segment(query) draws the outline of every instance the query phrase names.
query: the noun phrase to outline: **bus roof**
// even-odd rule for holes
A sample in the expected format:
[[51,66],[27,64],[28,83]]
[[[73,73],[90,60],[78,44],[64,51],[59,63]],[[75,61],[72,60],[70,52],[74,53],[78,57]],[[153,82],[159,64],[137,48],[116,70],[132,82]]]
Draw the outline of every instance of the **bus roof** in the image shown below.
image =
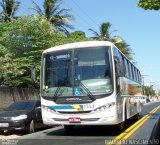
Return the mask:
[[114,44],[108,41],[85,41],[83,42],[79,42],[73,43],[62,45],[57,46],[49,48],[45,50],[44,50],[43,54],[46,53],[55,51],[60,50],[64,50],[76,48],[85,47],[90,47],[95,46],[93,47],[100,46],[115,46],[116,47]]
[[88,41],[78,42],[70,43],[62,45],[55,46],[47,49],[43,51],[43,54],[56,51],[62,50],[66,50],[76,48],[87,47],[106,46],[111,46],[117,48],[118,51],[121,52],[122,55],[129,61],[130,61],[131,64],[135,66],[120,50],[111,42],[107,41],[98,41],[92,40],[94,41]]

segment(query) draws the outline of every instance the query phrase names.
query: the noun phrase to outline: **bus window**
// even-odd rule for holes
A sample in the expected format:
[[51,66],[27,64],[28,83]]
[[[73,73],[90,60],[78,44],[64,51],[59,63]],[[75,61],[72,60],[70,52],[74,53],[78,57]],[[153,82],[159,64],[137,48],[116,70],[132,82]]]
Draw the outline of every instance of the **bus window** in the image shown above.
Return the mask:
[[44,56],[45,61],[44,62],[45,69],[43,74],[44,78],[42,84],[43,82],[42,92],[46,95],[53,96],[58,88],[60,87],[62,92],[60,97],[63,96],[74,96],[74,92],[75,88],[80,88],[78,89],[83,90],[78,94],[81,95],[85,96],[83,88],[79,85],[83,84],[91,93],[98,95],[96,94],[107,94],[112,92],[113,90],[112,80],[111,73],[111,68],[110,55],[108,47],[90,47],[88,48],[80,48],[74,49],[70,49],[66,51],[57,51],[53,53],[46,53]]
[[126,77],[130,78],[129,77],[129,70],[127,61],[124,57],[124,61],[126,72]]

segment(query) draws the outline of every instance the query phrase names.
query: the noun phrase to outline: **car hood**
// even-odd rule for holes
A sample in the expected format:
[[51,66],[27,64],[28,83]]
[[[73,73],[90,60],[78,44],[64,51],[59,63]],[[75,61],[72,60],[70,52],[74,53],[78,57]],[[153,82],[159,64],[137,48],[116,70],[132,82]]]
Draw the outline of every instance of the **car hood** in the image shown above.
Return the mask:
[[20,115],[27,114],[31,112],[31,110],[16,110],[14,111],[4,111],[0,112],[0,117],[15,117]]

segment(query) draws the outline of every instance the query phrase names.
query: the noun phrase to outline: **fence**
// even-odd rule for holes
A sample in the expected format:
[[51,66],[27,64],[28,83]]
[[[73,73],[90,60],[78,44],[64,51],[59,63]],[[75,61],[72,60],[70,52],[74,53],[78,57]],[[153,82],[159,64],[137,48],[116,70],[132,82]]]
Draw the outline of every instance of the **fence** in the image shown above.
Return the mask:
[[5,108],[12,103],[20,100],[24,100],[39,99],[39,90],[36,90],[28,88],[24,88],[8,87],[0,87],[0,110],[1,110]]

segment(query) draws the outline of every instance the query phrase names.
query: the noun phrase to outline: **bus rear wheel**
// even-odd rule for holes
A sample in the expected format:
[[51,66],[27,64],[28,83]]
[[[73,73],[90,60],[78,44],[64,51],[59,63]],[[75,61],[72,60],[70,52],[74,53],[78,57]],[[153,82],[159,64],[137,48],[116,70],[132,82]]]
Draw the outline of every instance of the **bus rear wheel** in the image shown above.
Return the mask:
[[138,112],[134,117],[136,121],[140,119],[140,116]]

